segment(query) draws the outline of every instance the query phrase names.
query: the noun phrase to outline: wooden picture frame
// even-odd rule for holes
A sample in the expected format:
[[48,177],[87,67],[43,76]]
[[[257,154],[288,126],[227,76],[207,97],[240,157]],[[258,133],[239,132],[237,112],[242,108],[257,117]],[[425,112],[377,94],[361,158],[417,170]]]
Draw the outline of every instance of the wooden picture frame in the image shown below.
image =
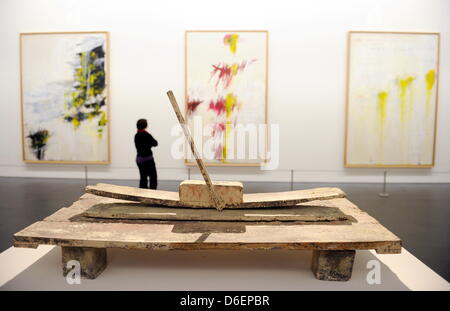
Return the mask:
[[[344,157],[344,167],[349,168],[432,168],[435,164],[435,156],[438,106],[440,42],[440,34],[435,32],[406,32],[384,31],[349,31],[347,38],[347,65],[346,88]],[[386,161],[356,161],[352,155],[349,146],[357,140],[351,134],[350,124],[353,117],[349,115],[357,110],[353,102],[355,97],[353,93],[354,89],[352,75],[358,76],[357,81],[365,81],[376,82],[377,76],[372,77],[364,72],[365,68],[371,68],[373,60],[383,54],[382,50],[392,49],[392,56],[385,52],[390,57],[395,57],[395,48],[401,50],[406,59],[401,66],[391,66],[398,68],[408,68],[408,58],[413,51],[419,53],[428,49],[422,45],[429,43],[427,40],[434,43],[434,48],[430,54],[423,57],[424,63],[429,64],[433,63],[433,68],[427,68],[428,72],[414,72],[414,65],[409,69],[399,70],[386,76],[386,82],[379,86],[379,91],[369,95],[358,96],[360,102],[364,103],[370,95],[372,99],[378,97],[379,102],[370,107],[368,116],[365,120],[367,127],[371,129],[373,134],[374,127],[370,127],[374,120],[369,118],[376,107],[380,117],[378,117],[379,125],[378,126],[380,141],[379,145],[392,150],[397,147],[405,158],[409,161],[396,161],[397,163]],[[418,152],[405,148],[401,139],[397,139],[401,147],[393,145],[386,147],[387,143],[383,140],[386,136],[387,111],[386,107],[394,107],[390,112],[397,110],[398,115],[390,117],[391,122],[399,122],[401,130],[391,132],[396,133],[402,132],[403,137],[409,137],[409,132],[403,128],[414,128],[410,125],[403,125],[407,118],[411,119],[413,112],[417,115],[415,120],[414,127],[422,126],[427,129],[428,147],[423,147],[423,151]],[[371,37],[367,51],[360,47],[358,51],[353,51],[354,47],[352,43],[357,36],[362,39],[357,43],[364,42],[364,36]],[[352,52],[360,58],[367,57],[365,66],[356,73],[352,71],[355,66]],[[404,39],[417,38],[418,48],[414,49],[399,42]],[[426,125],[420,125],[421,116],[419,112],[429,108],[428,104],[433,106],[433,112],[426,110]],[[390,37],[391,42],[380,44],[381,39],[374,36],[385,37]],[[397,107],[387,104],[386,98],[397,101]],[[426,102],[426,108],[417,106],[416,102],[424,105],[424,97]],[[394,63],[391,59],[387,59],[386,64]],[[419,142],[413,148],[422,148]],[[386,157],[387,152],[383,150],[382,158]],[[377,68],[377,75],[384,69]],[[414,86],[418,91],[410,91]],[[413,157],[420,161],[410,161]],[[428,39],[420,41],[418,37]],[[379,62],[380,66],[384,66],[384,62]],[[393,130],[396,125],[389,125]],[[401,121],[391,121],[399,118]],[[431,85],[431,91],[427,88]],[[406,98],[410,102],[406,104]],[[434,41],[429,38],[434,37]],[[432,61],[430,57],[435,57]],[[408,108],[403,108],[408,105]]]
[[[264,105],[263,112],[263,121],[266,126],[265,135],[265,142],[264,151],[266,155],[267,153],[269,141],[268,133],[269,135],[268,126],[268,76],[269,70],[268,66],[269,50],[269,34],[267,30],[185,30],[185,57],[184,61],[185,65],[185,77],[184,81],[185,96],[184,100],[186,121],[189,125],[188,116],[189,84],[189,36],[192,34],[212,34],[216,33],[221,35],[234,34],[242,35],[243,34],[263,34],[265,42],[263,50],[264,58],[263,64],[265,72],[263,86],[264,87],[263,94]],[[209,161],[204,159],[205,166],[237,166],[258,167],[263,165],[269,160],[265,159],[259,159],[253,162],[247,162],[219,161]],[[188,148],[185,148],[185,158],[184,163],[188,166],[195,166],[196,164],[194,159],[188,159]]]
[[[110,98],[110,46],[109,31],[74,31],[72,32],[32,32],[20,33],[19,39],[20,59],[20,86],[21,114],[22,160],[26,163],[53,164],[78,164],[107,165],[111,163],[110,140],[111,131]],[[58,86],[58,92],[62,93],[65,86],[64,99],[56,95],[50,95],[44,100],[50,103],[51,112],[42,111],[38,120],[43,121],[32,125],[39,129],[43,123],[49,124],[58,122],[58,140],[53,143],[58,146],[58,150],[64,150],[61,145],[71,139],[63,134],[63,129],[68,133],[67,125],[63,124],[72,122],[74,131],[81,129],[88,131],[96,126],[98,141],[92,140],[91,147],[97,143],[102,146],[100,159],[79,159],[66,149],[60,159],[47,158],[31,157],[32,152],[39,152],[37,146],[42,145],[40,155],[46,150],[46,141],[51,140],[53,134],[51,129],[45,130],[48,135],[42,134],[36,139],[38,143],[26,141],[31,136],[30,127],[27,121],[32,117],[27,114],[31,109],[29,105],[39,106],[39,98],[31,103],[28,99],[52,89],[52,86]],[[69,52],[70,48],[76,47],[82,49],[93,44],[97,50],[73,50],[73,55],[66,55],[55,62],[54,67],[61,64],[74,66],[72,81],[65,70],[64,75],[65,79],[52,81],[48,73],[40,74],[39,68],[53,56],[58,56],[57,51]],[[89,81],[86,87],[76,79],[77,71],[84,79],[88,79],[82,74],[85,69],[89,71]],[[84,102],[79,102],[78,107],[72,102],[82,96],[78,92],[83,92],[87,94]],[[30,47],[33,47],[37,59],[31,61]],[[82,140],[84,148],[93,150],[92,155],[97,152]],[[54,119],[43,120],[46,114],[53,115]],[[71,38],[75,40],[84,38],[84,41],[70,42]],[[71,137],[80,140],[79,134],[75,134]],[[93,42],[95,38],[101,44],[97,46]],[[45,46],[45,43],[55,43],[55,46]],[[71,155],[74,159],[64,159],[66,155]],[[88,129],[84,124],[89,121],[91,125]],[[62,109],[58,104],[64,105],[64,113],[61,113]],[[44,142],[38,140],[43,137],[48,137]],[[73,56],[74,62],[66,60]],[[47,83],[38,87],[43,80]],[[69,83],[73,83],[72,88],[68,87]],[[41,43],[35,40],[42,40],[46,42]],[[55,150],[52,155],[59,154]],[[47,72],[52,72],[52,67]],[[57,72],[52,74],[57,77]],[[85,58],[82,65],[82,57]],[[75,63],[78,57],[79,63]],[[96,136],[92,132],[90,136]],[[72,97],[68,101],[67,97]],[[34,151],[30,151],[34,146]],[[36,80],[35,83],[29,82]]]

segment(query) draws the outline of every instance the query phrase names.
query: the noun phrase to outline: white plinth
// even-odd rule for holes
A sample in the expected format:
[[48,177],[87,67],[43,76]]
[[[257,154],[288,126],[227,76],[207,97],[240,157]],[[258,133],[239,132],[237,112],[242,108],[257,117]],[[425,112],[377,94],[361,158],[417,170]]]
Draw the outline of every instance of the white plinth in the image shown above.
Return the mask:
[[[392,290],[450,290],[450,284],[403,248],[400,255],[379,255],[372,251],[357,251],[352,278],[347,282],[320,281],[315,279],[310,269],[312,251],[306,251],[177,251],[142,251],[118,249],[108,249],[108,267],[96,280],[81,280],[81,285],[69,285],[62,275],[61,262],[61,251],[59,247],[49,246],[41,246],[37,249],[11,248],[0,254],[0,290],[181,290]],[[379,260],[381,269],[381,284],[369,285],[366,280],[369,270],[366,263],[371,260]]]

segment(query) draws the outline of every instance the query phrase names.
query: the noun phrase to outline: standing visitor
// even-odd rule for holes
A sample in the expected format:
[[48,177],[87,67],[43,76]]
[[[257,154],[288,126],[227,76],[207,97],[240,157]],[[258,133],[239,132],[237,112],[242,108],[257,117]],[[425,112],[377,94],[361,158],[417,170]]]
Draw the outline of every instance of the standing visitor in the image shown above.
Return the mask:
[[137,132],[134,139],[135,144],[137,152],[136,162],[139,169],[140,177],[140,183],[138,187],[148,189],[157,189],[157,173],[152,151],[151,148],[156,147],[158,143],[149,132],[146,131],[148,125],[146,119],[139,119],[136,124],[137,128]]

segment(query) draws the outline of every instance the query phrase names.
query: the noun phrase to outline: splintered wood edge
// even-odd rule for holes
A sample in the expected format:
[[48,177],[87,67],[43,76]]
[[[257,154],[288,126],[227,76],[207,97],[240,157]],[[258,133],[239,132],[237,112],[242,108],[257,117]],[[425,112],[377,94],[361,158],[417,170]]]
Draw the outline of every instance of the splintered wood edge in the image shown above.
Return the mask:
[[95,189],[94,186],[87,186],[85,189],[86,193],[92,194],[103,197],[115,199],[120,200],[124,200],[136,202],[140,202],[146,204],[152,204],[165,206],[172,207],[180,207],[181,205],[180,200],[164,199],[152,198],[142,197],[138,195],[127,194],[119,193],[111,192],[113,191]]
[[14,237],[13,246],[19,248],[30,248],[34,249],[38,248],[39,245],[43,243],[33,242],[26,242],[18,240],[17,241],[15,235]]
[[386,245],[385,246],[380,248],[376,248],[375,250],[377,254],[401,254],[402,244],[400,240],[399,243],[392,244]]

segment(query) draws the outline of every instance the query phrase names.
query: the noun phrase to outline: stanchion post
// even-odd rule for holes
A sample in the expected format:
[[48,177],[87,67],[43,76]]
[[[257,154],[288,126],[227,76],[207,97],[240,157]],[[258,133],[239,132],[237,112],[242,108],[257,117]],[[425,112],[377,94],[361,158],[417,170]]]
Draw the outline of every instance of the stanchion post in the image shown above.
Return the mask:
[[387,178],[387,171],[384,171],[383,183],[383,187],[382,192],[379,193],[379,196],[385,198],[389,197],[389,195],[386,190]]
[[293,187],[294,177],[294,170],[291,169],[291,189],[289,190],[293,191],[294,185]]
[[88,170],[87,166],[84,167],[85,175],[85,187],[87,187],[88,183]]

